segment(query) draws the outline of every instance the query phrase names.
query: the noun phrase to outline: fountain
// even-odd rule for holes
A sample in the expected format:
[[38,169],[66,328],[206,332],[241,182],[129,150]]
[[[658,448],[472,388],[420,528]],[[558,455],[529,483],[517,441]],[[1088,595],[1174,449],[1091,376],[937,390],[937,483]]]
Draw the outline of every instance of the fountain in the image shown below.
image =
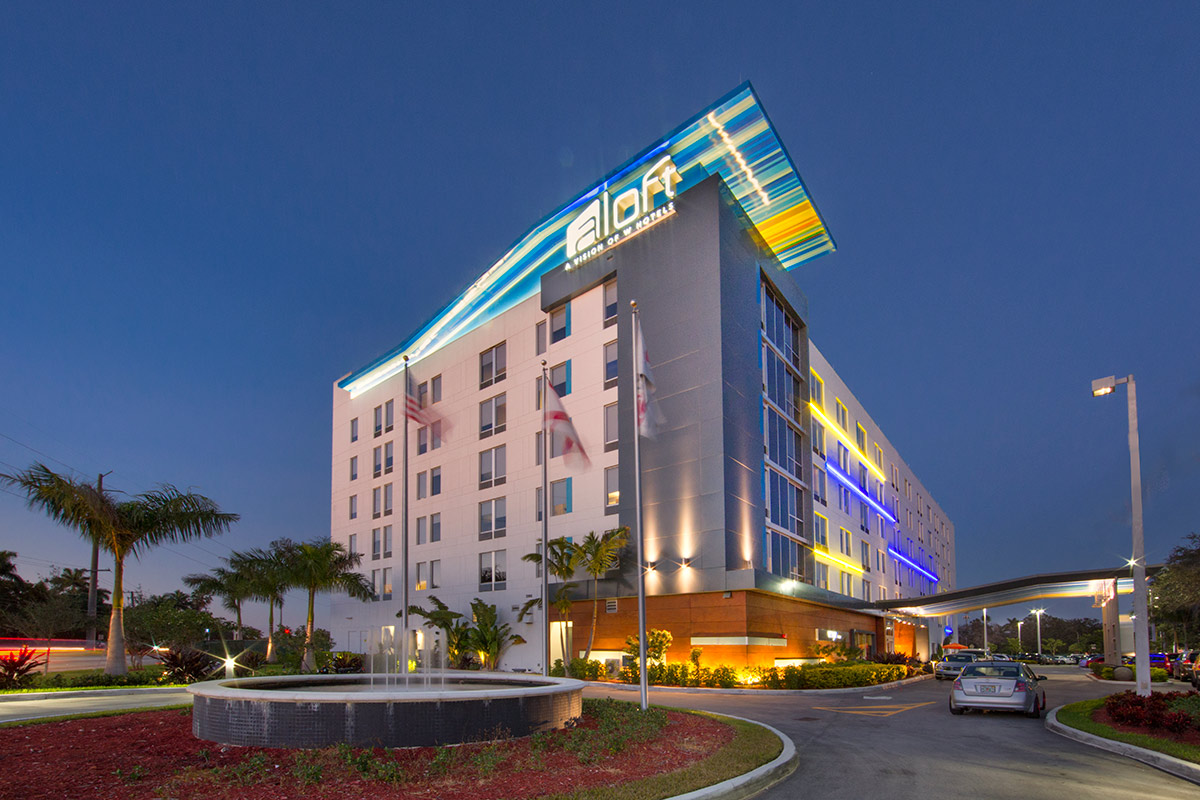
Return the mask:
[[583,681],[511,673],[446,670],[440,644],[434,636],[424,637],[429,645],[419,649],[418,672],[402,670],[390,634],[367,648],[368,674],[319,674],[223,679],[194,684],[187,689],[193,696],[193,734],[198,738],[229,745],[292,748],[320,748],[340,743],[361,747],[415,747],[488,740],[504,735],[519,736],[560,728],[581,715]]

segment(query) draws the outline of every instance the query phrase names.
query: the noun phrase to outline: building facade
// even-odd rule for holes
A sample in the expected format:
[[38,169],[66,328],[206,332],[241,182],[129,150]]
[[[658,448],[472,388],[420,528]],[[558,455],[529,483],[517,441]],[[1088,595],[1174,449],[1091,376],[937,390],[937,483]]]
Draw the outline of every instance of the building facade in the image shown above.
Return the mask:
[[[539,550],[544,512],[551,537],[580,538],[622,526],[636,533],[635,480],[641,483],[649,626],[672,631],[671,661],[686,660],[693,647],[703,648],[708,663],[775,664],[813,657],[819,645],[840,642],[865,648],[928,652],[928,630],[870,607],[877,600],[937,593],[953,586],[954,527],[808,337],[807,302],[793,270],[834,248],[832,240],[751,88],[747,84],[713,105],[531,229],[467,291],[394,350],[336,382],[333,389],[331,537],[362,557],[379,599],[366,603],[335,597],[331,617],[336,646],[363,652],[395,646],[407,576],[408,602],[429,609],[432,597],[465,614],[473,597],[487,601],[527,641],[505,653],[502,667],[538,671],[543,665],[540,610],[518,622],[518,611],[541,592],[540,568],[522,557]],[[555,622],[550,658],[577,657],[591,640],[594,657],[616,663],[626,636],[636,632],[636,562],[630,545],[612,572],[595,583],[580,575],[568,631]],[[564,456],[562,441],[549,441],[547,497],[542,499],[541,384],[543,373],[564,402],[591,460],[586,468]],[[635,404],[631,300],[637,303],[659,414],[657,435],[641,439],[640,477],[634,466]],[[412,386],[414,421],[406,415],[406,385]]]

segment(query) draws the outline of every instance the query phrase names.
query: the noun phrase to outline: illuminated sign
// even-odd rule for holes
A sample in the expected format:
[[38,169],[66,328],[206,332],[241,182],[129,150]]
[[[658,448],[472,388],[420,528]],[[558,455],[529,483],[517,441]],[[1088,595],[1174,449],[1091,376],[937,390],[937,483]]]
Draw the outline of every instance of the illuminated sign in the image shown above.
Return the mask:
[[[666,155],[648,169],[637,183],[621,192],[613,199],[607,187],[593,200],[567,225],[565,246],[568,268],[575,267],[610,247],[641,232],[655,222],[673,212],[677,186],[681,177],[671,157]],[[658,207],[664,199],[667,205]]]

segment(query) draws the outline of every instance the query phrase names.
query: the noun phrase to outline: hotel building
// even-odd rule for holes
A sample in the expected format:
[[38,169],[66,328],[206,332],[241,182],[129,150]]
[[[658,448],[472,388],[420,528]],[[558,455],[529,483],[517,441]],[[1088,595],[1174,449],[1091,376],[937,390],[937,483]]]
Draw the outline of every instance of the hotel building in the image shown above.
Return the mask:
[[[571,416],[591,460],[586,468],[563,457],[561,440],[548,443],[548,537],[581,540],[588,532],[635,526],[633,317],[629,301],[637,301],[660,417],[657,435],[640,441],[648,626],[672,631],[668,661],[685,661],[693,647],[702,647],[706,663],[771,664],[809,658],[826,642],[928,654],[929,629],[871,605],[880,600],[933,594],[954,587],[954,526],[809,339],[807,306],[796,268],[834,250],[834,242],[749,84],[723,98],[530,229],[468,289],[393,350],[335,382],[333,389],[331,537],[361,555],[378,600],[366,603],[335,596],[331,616],[336,647],[371,651],[400,635],[401,575],[407,569],[409,602],[428,608],[430,595],[467,614],[472,598],[487,600],[526,642],[504,653],[502,668],[541,670],[540,610],[518,622],[518,609],[541,592],[540,571],[521,557],[540,548],[542,501],[540,382],[544,371]],[[616,661],[625,637],[636,632],[636,564],[632,543],[595,590],[601,599],[592,657]],[[580,656],[591,633],[593,583],[580,574],[566,656]],[[402,533],[406,358],[413,393],[427,419],[408,424],[407,552]],[[551,636],[551,659],[563,656],[558,629]]]

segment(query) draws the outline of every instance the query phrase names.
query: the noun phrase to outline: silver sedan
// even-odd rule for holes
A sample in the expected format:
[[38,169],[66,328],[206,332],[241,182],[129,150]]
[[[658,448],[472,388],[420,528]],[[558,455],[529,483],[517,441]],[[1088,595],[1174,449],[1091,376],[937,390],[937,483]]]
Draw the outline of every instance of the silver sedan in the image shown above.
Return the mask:
[[964,665],[959,676],[955,679],[949,701],[949,709],[952,714],[960,715],[967,709],[1020,711],[1032,718],[1039,718],[1046,705],[1046,695],[1039,685],[1046,677],[1036,675],[1026,664],[1012,662],[985,661]]

